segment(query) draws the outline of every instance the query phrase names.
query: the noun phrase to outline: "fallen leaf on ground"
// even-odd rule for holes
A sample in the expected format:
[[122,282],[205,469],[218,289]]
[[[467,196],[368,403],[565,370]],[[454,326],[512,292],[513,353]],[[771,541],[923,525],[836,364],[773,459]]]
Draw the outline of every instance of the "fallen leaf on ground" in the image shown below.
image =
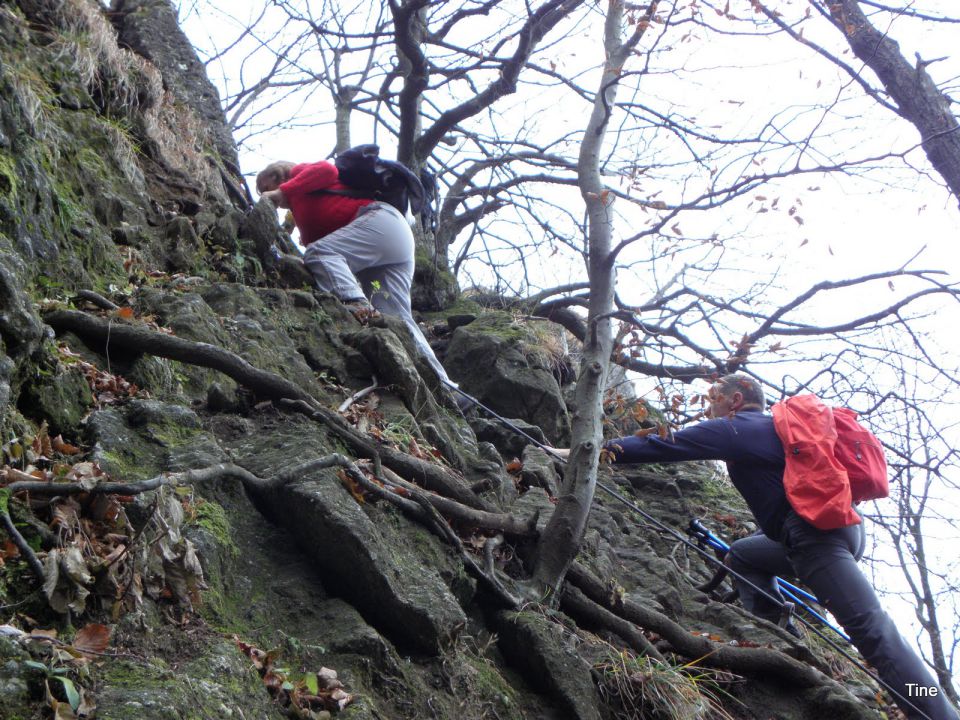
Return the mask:
[[111,635],[111,631],[108,627],[101,624],[93,623],[87,625],[78,631],[72,643],[73,647],[81,652],[90,653],[103,653],[109,645]]

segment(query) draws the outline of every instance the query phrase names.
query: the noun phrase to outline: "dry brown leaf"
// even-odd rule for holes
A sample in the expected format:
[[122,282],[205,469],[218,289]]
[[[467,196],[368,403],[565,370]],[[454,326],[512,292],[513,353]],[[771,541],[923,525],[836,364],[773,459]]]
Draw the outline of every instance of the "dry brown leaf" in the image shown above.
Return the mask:
[[13,558],[19,557],[20,551],[16,544],[9,539],[5,539],[3,544],[0,548],[0,563],[1,565],[3,560]]
[[61,434],[51,440],[52,449],[63,455],[73,455],[78,454],[82,451],[77,447],[64,441]]
[[9,482],[33,482],[38,479],[36,476],[12,467],[5,467],[4,470],[5,479]]
[[72,643],[73,647],[78,650],[85,653],[103,653],[109,645],[111,635],[111,631],[108,627],[101,624],[93,623],[87,625],[78,631]]
[[48,425],[46,421],[43,421],[36,436],[33,441],[32,446],[33,451],[40,457],[49,459],[53,454],[53,450],[48,432]]

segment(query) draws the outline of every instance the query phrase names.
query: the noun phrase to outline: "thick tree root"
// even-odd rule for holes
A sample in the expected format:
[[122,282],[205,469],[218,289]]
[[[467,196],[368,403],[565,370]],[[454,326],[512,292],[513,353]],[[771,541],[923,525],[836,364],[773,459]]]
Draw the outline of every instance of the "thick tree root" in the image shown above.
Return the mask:
[[467,551],[459,537],[440,514],[431,504],[426,494],[419,490],[411,492],[411,496],[419,503],[432,522],[432,526],[436,532],[459,551],[462,560],[469,573],[485,584],[488,590],[492,592],[504,609],[516,609],[522,604],[522,600],[507,589],[495,574],[484,571],[471,554]]
[[475,495],[459,475],[437,464],[424,461],[388,447],[383,446],[357,431],[333,411],[298,400],[281,400],[278,404],[282,407],[302,413],[314,420],[323,424],[356,452],[358,456],[372,460],[378,456],[382,463],[399,474],[415,481],[418,485],[470,507],[489,512],[494,511],[491,506]]
[[[38,481],[16,481],[2,488],[10,496],[24,491],[33,495],[66,496],[85,493],[91,495],[115,494],[120,495],[136,495],[155,490],[166,485],[193,485],[206,484],[228,478],[238,479],[250,490],[270,490],[300,479],[305,475],[320,469],[337,466],[342,467],[355,479],[366,478],[349,458],[335,453],[313,460],[270,478],[262,478],[237,465],[230,463],[222,463],[212,466],[178,473],[164,474],[135,483],[102,482],[91,486],[86,483],[61,483]],[[4,504],[0,509],[0,522],[27,562],[32,572],[42,584],[46,580],[43,565],[12,522],[7,509]]]
[[[524,520],[506,513],[494,513],[472,508],[440,495],[428,494],[427,499],[444,517],[461,522],[469,526],[484,530],[492,530],[504,533],[513,537],[526,538],[533,537],[537,534],[536,525],[537,519],[536,515]],[[420,491],[419,487],[407,481],[385,466],[377,475],[403,491]]]
[[220,371],[263,398],[281,402],[287,407],[298,411],[325,425],[339,438],[350,445],[360,456],[371,458],[380,455],[384,463],[399,473],[420,483],[426,488],[455,499],[461,503],[482,510],[493,510],[475,495],[461,478],[439,466],[378,445],[351,427],[335,412],[325,408],[310,394],[294,383],[276,374],[258,369],[236,354],[210,344],[191,341],[120,321],[98,318],[79,311],[57,310],[44,314],[44,320],[59,333],[72,332],[87,340],[100,344],[106,349],[117,346],[131,352],[150,354]]
[[206,343],[196,342],[154,331],[146,327],[92,316],[83,312],[67,310],[57,310],[44,314],[44,321],[59,333],[72,332],[87,340],[100,344],[105,350],[111,347],[118,347],[131,352],[150,354],[220,371],[252,390],[259,396],[273,400],[288,399],[299,400],[315,406],[318,402],[308,393],[294,383],[278,375],[258,369],[236,354]]
[[561,610],[572,617],[580,625],[608,630],[619,636],[639,655],[652,657],[661,662],[665,661],[664,657],[633,623],[620,617],[589,598],[573,585],[566,584],[561,592],[560,601]]
[[675,652],[685,657],[697,660],[699,664],[731,671],[737,674],[776,678],[801,689],[824,686],[832,686],[847,694],[840,684],[808,665],[771,648],[747,648],[718,644],[704,637],[693,635],[686,629],[661,613],[628,600],[618,593],[611,593],[607,587],[583,565],[574,562],[568,572],[567,580],[594,602],[620,617],[661,636]]

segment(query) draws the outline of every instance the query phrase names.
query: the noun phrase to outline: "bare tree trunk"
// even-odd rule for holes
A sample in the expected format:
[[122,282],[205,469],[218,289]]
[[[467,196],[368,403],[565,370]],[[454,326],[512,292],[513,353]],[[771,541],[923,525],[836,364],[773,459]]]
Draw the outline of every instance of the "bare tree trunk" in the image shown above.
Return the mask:
[[930,641],[932,665],[940,684],[950,701],[956,706],[960,701],[956,689],[953,684],[953,679],[944,649],[944,639],[941,631],[936,596],[931,586],[924,543],[924,536],[921,529],[922,511],[914,516],[910,516],[907,522],[908,530],[912,537],[915,557],[919,571],[920,591],[916,596],[917,604],[914,612]]
[[394,20],[395,42],[400,73],[404,77],[399,99],[400,124],[398,142],[398,160],[418,172],[425,158],[415,157],[415,144],[421,134],[422,123],[420,110],[424,92],[429,82],[429,67],[422,46],[424,30],[424,10],[428,3],[424,0],[407,0],[401,3],[391,0],[390,5]]
[[[595,490],[602,435],[602,401],[608,365],[612,349],[611,315],[616,279],[614,257],[611,252],[613,223],[611,210],[612,194],[605,190],[599,171],[601,150],[615,100],[623,66],[648,23],[638,23],[635,31],[626,43],[622,38],[625,3],[621,0],[609,0],[604,33],[605,64],[600,84],[581,146],[578,163],[578,181],[588,214],[588,245],[590,292],[587,323],[588,329],[575,393],[571,453],[564,482],[556,508],[539,542],[533,578],[538,589],[552,595],[557,592],[570,565],[577,554],[583,537]],[[656,0],[647,9],[647,16],[652,14],[657,4]]]
[[896,41],[873,26],[863,12],[857,0],[832,0],[826,4],[834,22],[843,34],[856,56],[873,70],[897,104],[899,114],[914,125],[920,134],[923,147],[931,163],[940,174],[955,197],[960,201],[960,125],[951,110],[949,98],[943,94],[926,71],[926,63],[918,57],[915,68],[904,58]]
[[350,120],[353,107],[353,102],[359,89],[351,85],[339,89],[334,93],[336,142],[335,153],[339,154],[351,147]]

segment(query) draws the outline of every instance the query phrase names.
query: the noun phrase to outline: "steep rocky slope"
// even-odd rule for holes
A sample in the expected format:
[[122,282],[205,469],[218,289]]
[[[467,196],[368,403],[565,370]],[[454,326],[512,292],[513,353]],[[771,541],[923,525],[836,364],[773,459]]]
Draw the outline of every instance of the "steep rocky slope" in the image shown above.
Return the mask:
[[[558,608],[511,602],[558,488],[558,468],[536,447],[484,416],[462,417],[427,365],[416,360],[402,326],[389,321],[361,327],[336,299],[312,291],[270,204],[251,205],[219,105],[166,0],[116,0],[109,12],[92,0],[20,0],[0,6],[0,419],[4,454],[0,509],[12,519],[1,554],[0,717],[215,718],[321,717],[325,711],[356,718],[608,718],[612,717],[875,718],[875,688],[862,683],[810,637],[803,643],[693,589],[710,574],[704,563],[611,494],[600,492],[581,559]],[[537,437],[562,444],[569,430],[553,329],[472,305],[432,319],[451,373],[470,391]],[[605,484],[669,526],[682,529],[693,515],[731,531],[749,526],[726,481],[710,465],[603,475]],[[408,480],[457,502],[448,525]],[[375,376],[379,389],[335,411]],[[344,688],[325,682],[321,667],[335,669]],[[375,474],[400,489],[386,490],[369,480]],[[109,646],[93,640],[103,627],[110,631]]]

